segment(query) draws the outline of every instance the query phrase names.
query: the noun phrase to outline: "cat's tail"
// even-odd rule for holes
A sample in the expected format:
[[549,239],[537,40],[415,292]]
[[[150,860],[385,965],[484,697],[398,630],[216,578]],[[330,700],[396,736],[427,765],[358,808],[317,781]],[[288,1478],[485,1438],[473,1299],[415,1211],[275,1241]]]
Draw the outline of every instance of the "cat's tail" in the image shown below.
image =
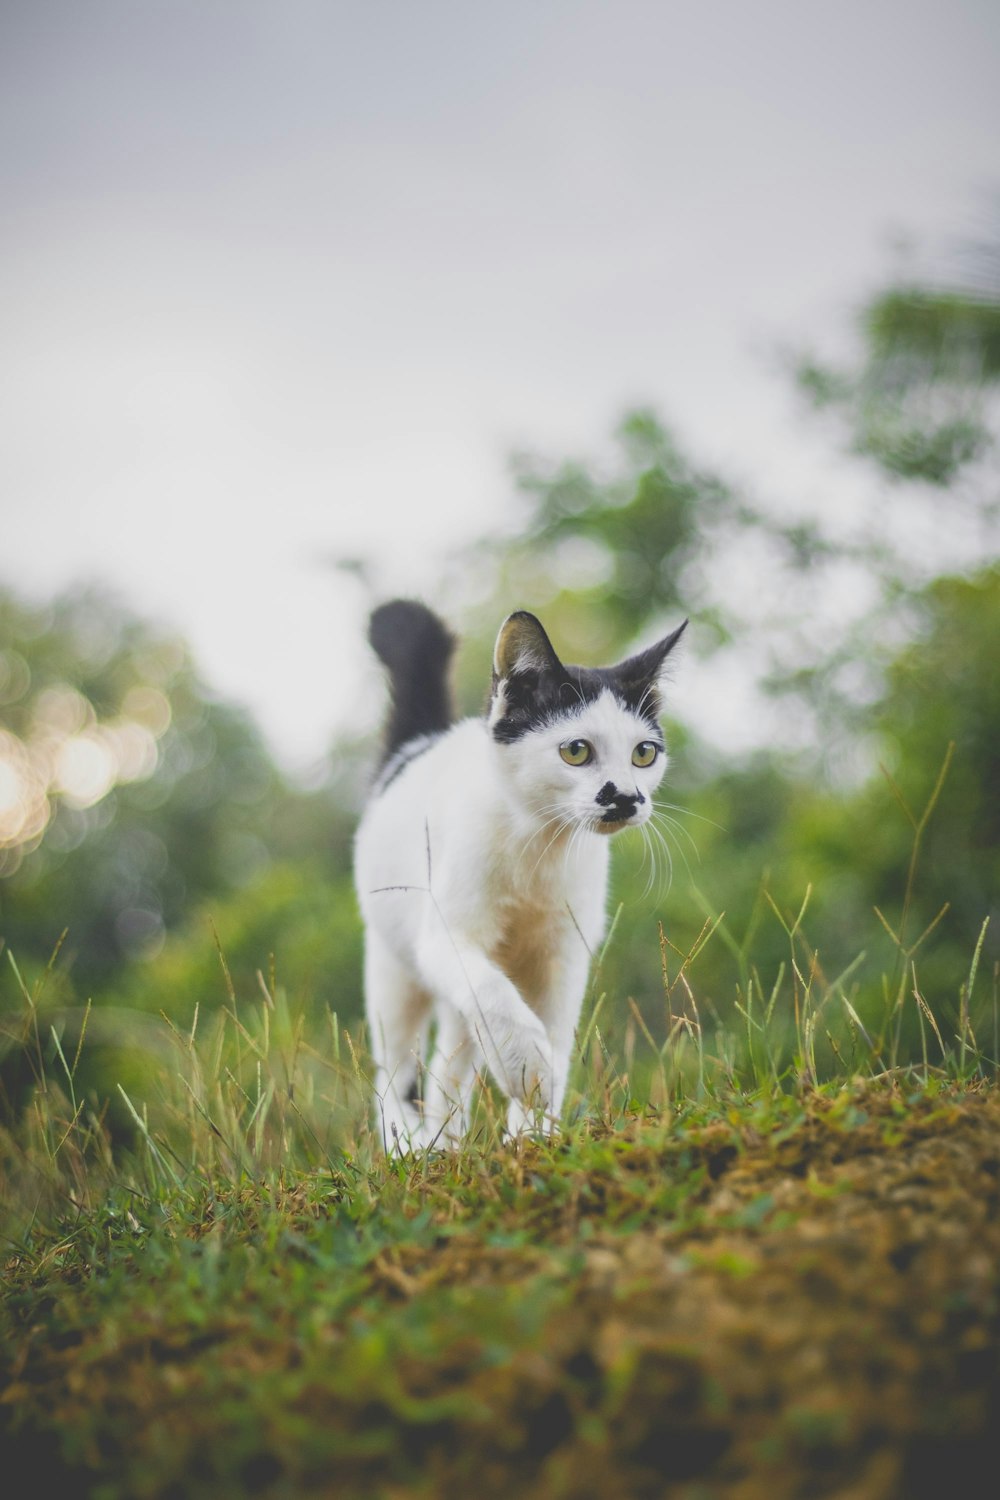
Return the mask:
[[449,727],[454,718],[448,676],[449,664],[456,642],[444,623],[427,607],[414,601],[397,599],[380,606],[370,616],[369,641],[390,674],[391,707],[383,749],[383,764],[403,745],[418,736],[439,733]]

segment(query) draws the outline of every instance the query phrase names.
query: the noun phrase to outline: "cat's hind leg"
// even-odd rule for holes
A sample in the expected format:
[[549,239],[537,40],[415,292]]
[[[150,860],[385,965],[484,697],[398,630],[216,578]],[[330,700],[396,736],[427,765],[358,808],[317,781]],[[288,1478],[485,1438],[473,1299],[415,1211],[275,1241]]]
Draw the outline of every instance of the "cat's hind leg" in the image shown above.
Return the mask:
[[428,1138],[424,1119],[425,1055],[431,1010],[430,997],[405,966],[393,955],[377,932],[369,928],[366,936],[364,973],[369,1042],[375,1065],[375,1095],[376,1129],[387,1152],[413,1150],[425,1144]]

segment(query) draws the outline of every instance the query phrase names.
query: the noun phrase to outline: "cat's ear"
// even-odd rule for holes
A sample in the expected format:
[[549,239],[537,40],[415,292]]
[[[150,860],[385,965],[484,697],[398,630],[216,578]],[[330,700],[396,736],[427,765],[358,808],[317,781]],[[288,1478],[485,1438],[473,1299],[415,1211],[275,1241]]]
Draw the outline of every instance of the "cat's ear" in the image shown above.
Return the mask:
[[688,624],[685,619],[679,627],[656,643],[619,664],[613,671],[629,700],[651,698],[658,710],[658,689],[664,673],[667,658],[682,636]]
[[501,680],[530,673],[539,674],[547,670],[560,670],[561,664],[539,620],[529,612],[517,611],[506,618],[500,629],[495,646],[493,668],[496,680]]

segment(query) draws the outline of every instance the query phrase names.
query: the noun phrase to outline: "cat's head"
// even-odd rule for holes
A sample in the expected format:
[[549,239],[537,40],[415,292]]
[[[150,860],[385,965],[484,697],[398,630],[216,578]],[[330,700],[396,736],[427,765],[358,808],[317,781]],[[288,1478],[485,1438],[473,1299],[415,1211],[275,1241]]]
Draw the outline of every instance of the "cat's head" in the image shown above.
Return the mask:
[[661,641],[616,666],[589,669],[561,662],[536,616],[520,610],[506,618],[496,641],[488,722],[494,740],[503,751],[502,762],[523,808],[548,823],[587,827],[604,835],[644,824],[652,812],[652,796],[664,773],[667,757],[659,721],[661,709],[660,687],[665,661],[686,627],[687,621]]

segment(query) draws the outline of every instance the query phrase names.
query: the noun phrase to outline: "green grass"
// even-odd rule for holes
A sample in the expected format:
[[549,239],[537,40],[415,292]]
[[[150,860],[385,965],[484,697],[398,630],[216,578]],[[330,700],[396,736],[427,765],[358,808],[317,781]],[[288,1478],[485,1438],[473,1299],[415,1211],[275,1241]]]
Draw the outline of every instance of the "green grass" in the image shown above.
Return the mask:
[[[913,951],[886,982],[881,1012],[862,1022],[848,971],[829,980],[806,942],[801,912],[777,915],[788,935],[788,962],[768,987],[750,970],[728,1027],[696,992],[698,952],[722,927],[714,916],[687,954],[661,942],[663,1018],[658,1037],[638,1007],[613,1005],[596,982],[581,1028],[564,1130],[551,1141],[505,1140],[498,1099],[483,1090],[469,1141],[459,1152],[385,1159],[372,1118],[363,1037],[296,1009],[271,973],[253,997],[237,996],[219,953],[225,1004],[213,1014],[163,1022],[150,1067],[118,1091],[114,1112],[78,1086],[93,1017],[46,1027],[45,974],[29,987],[7,956],[5,1038],[28,1070],[20,1112],[0,1137],[4,1214],[0,1443],[36,1484],[103,1498],[261,1495],[769,1495],[809,1493],[922,1494],[929,1475],[976,1458],[997,1415],[1000,1335],[996,1055],[997,996],[978,976],[979,944],[947,1024],[920,993]],[[605,1020],[626,1010],[620,1050],[608,1043]]]
[[[686,952],[660,930],[660,1006],[606,995],[599,958],[579,1032],[563,1127],[551,1140],[506,1139],[501,1099],[484,1086],[462,1149],[386,1158],[372,1107],[364,1035],[293,1003],[271,966],[252,995],[238,994],[219,947],[222,1004],[152,1021],[94,1007],[70,1013],[46,1000],[55,962],[28,984],[9,953],[0,998],[7,1123],[0,1131],[4,1274],[0,1316],[0,1444],[10,1467],[43,1490],[98,1497],[359,1496],[679,1496],[699,1500],[853,1493],[871,1500],[930,1496],[987,1457],[1000,1412],[1000,1114],[997,975],[980,974],[986,924],[955,994],[932,1005],[920,988],[919,957],[935,926],[913,938],[906,921],[920,844],[937,789],[915,829],[901,920],[890,932],[897,961],[878,987],[863,978],[863,954],[830,975],[806,937],[809,891],[795,913],[770,905],[788,946],[785,960],[766,981],[714,911]],[[730,947],[739,983],[728,1008],[698,991],[698,957],[718,941]],[[95,1091],[86,1059],[112,1037],[120,1071],[107,1099]]]

